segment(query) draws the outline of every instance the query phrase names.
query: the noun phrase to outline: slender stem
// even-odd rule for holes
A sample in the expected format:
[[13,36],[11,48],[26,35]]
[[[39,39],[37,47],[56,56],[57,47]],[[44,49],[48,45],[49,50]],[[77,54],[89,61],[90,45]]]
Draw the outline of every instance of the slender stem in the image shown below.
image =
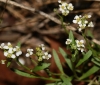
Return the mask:
[[38,65],[36,61],[31,58],[29,59],[36,65]]
[[33,74],[30,75],[34,75],[35,74],[36,78],[42,79],[45,80],[58,81],[61,79],[58,79],[50,77],[48,78],[39,76],[39,75],[34,72],[31,72],[31,69],[23,65],[16,59],[15,59],[19,65],[26,69],[27,70],[32,73],[35,73]]

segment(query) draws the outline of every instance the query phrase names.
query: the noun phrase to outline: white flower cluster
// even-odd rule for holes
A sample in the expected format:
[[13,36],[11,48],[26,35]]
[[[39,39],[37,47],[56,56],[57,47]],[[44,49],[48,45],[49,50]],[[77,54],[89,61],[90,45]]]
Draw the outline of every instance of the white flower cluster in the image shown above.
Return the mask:
[[82,52],[83,52],[85,47],[84,44],[84,40],[76,40],[76,43],[77,49],[81,51]]
[[51,54],[49,54],[46,50],[45,52],[45,48],[44,44],[41,44],[40,47],[42,50],[43,55],[42,56],[43,59],[47,59],[47,60],[51,58]]
[[26,57],[28,57],[32,55],[33,53],[33,49],[27,49]]
[[67,39],[65,43],[67,44],[65,45],[69,45],[75,49],[76,49],[76,48],[82,52],[83,52],[85,48],[84,44],[84,40],[74,40],[76,41],[76,45],[71,44],[72,42],[72,40],[71,39]]
[[19,46],[15,46],[14,49],[12,45],[9,41],[7,44],[7,45],[3,43],[0,45],[0,48],[4,50],[4,56],[6,56],[8,58],[16,58],[16,57],[21,55],[22,53],[22,51],[21,51]]
[[48,54],[48,52],[44,52],[44,55],[42,57],[43,59],[47,59],[47,60],[51,58],[51,54]]
[[89,23],[87,19],[91,18],[91,15],[84,15],[83,18],[80,14],[79,17],[77,14],[74,18],[73,23],[78,24],[79,25],[79,29],[78,29],[80,32],[87,27],[94,27],[92,20],[91,23],[90,21]]
[[67,16],[68,15],[70,11],[72,11],[74,7],[73,7],[72,3],[67,4],[66,2],[61,2],[63,1],[59,0],[58,1],[59,4],[60,2],[59,9],[64,16]]

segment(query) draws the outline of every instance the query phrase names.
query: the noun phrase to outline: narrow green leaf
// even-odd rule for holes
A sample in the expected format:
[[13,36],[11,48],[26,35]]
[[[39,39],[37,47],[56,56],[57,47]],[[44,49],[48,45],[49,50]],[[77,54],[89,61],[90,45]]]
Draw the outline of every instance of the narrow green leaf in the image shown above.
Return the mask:
[[11,62],[8,61],[7,63],[7,67],[9,67],[11,63]]
[[71,60],[68,58],[67,59],[67,54],[63,49],[59,47],[59,50],[62,55],[64,58],[70,69],[73,71],[72,66]]
[[71,80],[71,78],[69,77],[66,78],[65,76],[61,76],[62,81],[63,79],[63,84],[61,85],[72,85]]
[[91,59],[92,62],[98,66],[100,66],[100,59],[96,57],[95,57]]
[[41,63],[43,64],[35,67],[34,67],[33,71],[39,71],[49,67],[50,65],[50,63]]
[[55,50],[53,48],[53,54],[55,62],[57,66],[61,72],[62,73],[64,73],[63,70],[61,63],[57,54]]
[[79,80],[82,80],[88,77],[99,70],[100,68],[96,66],[94,66],[90,69],[79,78]]
[[69,35],[69,39],[71,39],[73,44],[74,44],[74,37],[72,31],[70,29]]
[[93,59],[91,60],[95,65],[100,66],[100,62],[96,61]]
[[93,38],[93,35],[91,31],[89,30],[87,30],[87,34],[86,35],[92,38]]
[[11,68],[12,71],[21,76],[32,78],[39,78],[35,76],[25,72],[17,69]]
[[76,67],[80,66],[80,65],[91,57],[92,53],[92,51],[90,49],[83,57],[83,58],[79,60],[76,66]]

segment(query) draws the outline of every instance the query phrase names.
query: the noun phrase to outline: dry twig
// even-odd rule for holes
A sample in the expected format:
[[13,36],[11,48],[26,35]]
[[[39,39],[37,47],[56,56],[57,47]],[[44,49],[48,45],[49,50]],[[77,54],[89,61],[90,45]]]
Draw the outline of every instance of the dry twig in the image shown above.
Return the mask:
[[[36,12],[45,17],[53,21],[58,24],[61,24],[60,20],[59,20],[56,18],[41,11],[34,9],[36,8],[28,7],[23,5],[10,0],[8,0],[8,2],[7,3],[21,8],[28,10],[34,13],[35,12]],[[71,26],[67,26],[67,30],[68,29],[75,31],[76,29],[75,28]],[[0,2],[2,2],[6,3],[6,0],[0,0]],[[99,44],[100,46],[100,41],[99,41],[95,39],[97,41],[95,43]],[[65,25],[67,24],[65,23],[64,23]],[[93,41],[94,43],[94,38]],[[99,43],[97,43],[97,42],[98,42]]]

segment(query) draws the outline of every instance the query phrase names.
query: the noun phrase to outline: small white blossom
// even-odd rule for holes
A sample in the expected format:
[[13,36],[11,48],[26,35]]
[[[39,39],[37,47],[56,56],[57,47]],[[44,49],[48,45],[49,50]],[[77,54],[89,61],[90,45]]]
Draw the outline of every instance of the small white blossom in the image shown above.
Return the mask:
[[58,3],[60,3],[59,8],[59,9],[64,16],[68,15],[70,11],[72,11],[74,7],[73,7],[72,3],[67,4],[66,2],[61,2],[61,0],[59,0]]
[[78,23],[80,19],[78,15],[77,14],[74,18],[73,23]]
[[67,8],[69,9],[67,10],[73,10],[74,7],[73,7],[72,3],[69,3]]
[[8,51],[8,53],[13,53],[13,48],[9,48]]
[[94,27],[93,21],[92,23],[91,21],[88,25],[88,27]]
[[31,55],[28,53],[26,53],[26,57],[29,57]]
[[15,46],[17,47],[13,48],[13,52],[14,50],[16,52],[16,56],[20,56],[22,53],[22,52],[19,46]]
[[16,54],[16,56],[20,56],[22,53],[22,51],[17,51]]
[[17,57],[13,54],[11,54],[11,58],[15,58]]
[[76,40],[76,43],[77,47],[85,47],[84,44],[84,40]]
[[51,54],[48,54],[48,52],[44,52],[44,55],[42,57],[43,59],[47,59],[47,60],[51,58]]
[[33,49],[27,49],[26,57],[28,57],[32,55],[33,53]]
[[48,54],[48,57],[51,58],[51,54]]
[[42,56],[43,59],[47,59],[47,60],[51,58],[51,54],[45,53],[47,54]]
[[69,44],[73,41],[71,39],[67,39],[65,43],[68,44]]
[[3,42],[0,47],[2,50],[5,45]]
[[44,53],[47,57],[48,53],[48,52],[44,52]]
[[92,17],[91,14],[88,14],[84,16],[87,18],[91,18]]
[[58,0],[58,3],[61,3],[61,0]]
[[8,52],[6,51],[4,51],[4,56],[8,56]]
[[84,51],[84,48],[80,47],[82,48],[76,48],[82,52]]
[[1,60],[1,64],[5,64],[6,60]]
[[78,32],[82,32],[82,28],[77,29],[80,31]]

